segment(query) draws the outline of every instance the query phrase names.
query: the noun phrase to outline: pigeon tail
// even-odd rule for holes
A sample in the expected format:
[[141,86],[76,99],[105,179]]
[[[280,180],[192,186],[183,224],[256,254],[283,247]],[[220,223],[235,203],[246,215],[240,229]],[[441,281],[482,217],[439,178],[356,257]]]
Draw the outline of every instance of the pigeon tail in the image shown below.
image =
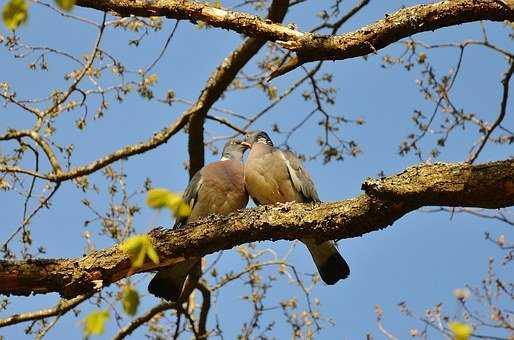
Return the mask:
[[[197,267],[201,267],[201,263],[196,259],[190,259],[175,265],[170,268],[160,271],[153,277],[148,286],[148,291],[155,296],[166,300],[170,302],[177,302],[186,298],[192,291],[189,286],[191,281],[188,277],[188,275],[195,276]],[[185,283],[189,284],[186,290]]]
[[318,244],[313,240],[302,240],[308,248],[311,254],[322,280],[328,285],[332,285],[339,281],[348,277],[350,273],[350,269],[347,263],[338,251],[333,241],[328,241]]

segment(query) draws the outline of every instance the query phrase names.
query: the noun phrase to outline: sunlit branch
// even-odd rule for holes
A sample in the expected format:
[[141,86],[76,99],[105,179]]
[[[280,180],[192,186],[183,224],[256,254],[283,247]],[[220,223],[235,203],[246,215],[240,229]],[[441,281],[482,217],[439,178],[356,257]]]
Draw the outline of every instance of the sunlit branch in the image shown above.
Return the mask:
[[0,166],[0,173],[4,173],[23,174],[43,179],[49,180],[50,178],[44,174],[39,173],[36,171],[31,170],[22,168],[17,166]]
[[43,319],[48,317],[57,316],[64,314],[68,311],[72,309],[84,301],[91,297],[91,294],[83,294],[68,300],[62,299],[56,306],[52,308],[31,312],[16,314],[12,316],[5,319],[0,319],[0,327],[4,327],[12,325],[23,322]]
[[[338,36],[317,36],[301,32],[279,24],[272,23],[251,15],[215,7],[192,1],[183,1],[163,0],[150,3],[141,1],[102,0],[104,1],[78,0],[77,5],[107,11],[113,11],[123,16],[131,15],[144,16],[164,16],[170,18],[197,21],[203,21],[212,26],[232,30],[249,36],[271,41],[276,41],[282,46],[297,53],[299,57],[289,63],[296,63],[298,67],[306,61],[344,59],[369,54],[394,42],[417,33],[474,21],[486,20],[501,21],[514,19],[514,5],[509,1],[486,0],[482,1],[464,0],[441,1],[433,4],[419,5],[405,8],[357,31]],[[278,69],[273,75],[281,74]]]
[[[149,235],[161,259],[158,266],[148,259],[137,272],[151,271],[166,267],[192,256],[201,256],[249,242],[280,239],[289,240],[311,237],[320,241],[354,237],[385,228],[409,212],[428,206],[499,208],[514,205],[514,159],[475,165],[462,163],[452,164],[441,163],[430,165],[413,166],[396,175],[378,180],[369,179],[362,185],[366,193],[358,197],[338,202],[317,204],[290,204],[283,206],[264,206],[253,209],[246,209],[227,216],[214,215],[191,223],[189,228],[169,230],[165,229],[154,229]],[[66,298],[93,292],[134,273],[129,257],[117,246],[74,259],[58,259],[19,261],[0,261],[0,294],[26,295],[32,293],[58,292]]]

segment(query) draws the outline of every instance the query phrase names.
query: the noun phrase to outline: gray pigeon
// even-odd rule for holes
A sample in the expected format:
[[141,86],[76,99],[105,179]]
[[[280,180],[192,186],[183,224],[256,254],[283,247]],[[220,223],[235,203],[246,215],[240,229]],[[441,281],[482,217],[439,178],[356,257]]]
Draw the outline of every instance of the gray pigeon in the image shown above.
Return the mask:
[[[248,202],[248,194],[245,188],[242,159],[243,154],[247,147],[242,141],[231,139],[224,147],[221,160],[206,165],[193,176],[184,193],[183,200],[191,206],[191,215],[187,218],[177,218],[174,228],[181,228],[191,221],[214,213],[219,214],[228,214],[246,206]],[[201,258],[190,258],[185,261],[164,270],[158,272],[150,282],[147,290],[154,295],[172,302],[181,301],[189,296],[201,275]]]
[[[301,203],[314,202],[320,202],[314,183],[298,157],[290,151],[276,148],[268,135],[263,131],[257,131],[246,134],[245,142],[251,150],[244,169],[245,175],[245,184],[249,194],[257,205],[292,202],[293,201]],[[313,239],[302,239],[301,241],[307,246],[317,267],[322,280],[327,284],[332,285],[341,279],[347,278],[350,273],[349,266],[338,251],[333,241],[318,243]]]

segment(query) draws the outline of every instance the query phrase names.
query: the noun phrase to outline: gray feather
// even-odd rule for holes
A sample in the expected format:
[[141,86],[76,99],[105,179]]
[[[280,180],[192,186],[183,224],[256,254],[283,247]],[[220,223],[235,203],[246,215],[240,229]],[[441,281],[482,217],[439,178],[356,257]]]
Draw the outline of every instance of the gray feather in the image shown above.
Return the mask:
[[[190,181],[184,193],[182,199],[183,197],[184,202],[188,203],[192,210],[196,202],[197,197],[202,185],[202,175],[201,170],[196,173]],[[177,217],[174,225],[173,229],[180,228],[186,225],[188,218],[186,217]]]
[[293,185],[296,190],[304,196],[306,202],[320,202],[315,186],[309,174],[304,167],[302,161],[292,152],[288,150],[278,150],[278,151],[284,160],[290,176]]

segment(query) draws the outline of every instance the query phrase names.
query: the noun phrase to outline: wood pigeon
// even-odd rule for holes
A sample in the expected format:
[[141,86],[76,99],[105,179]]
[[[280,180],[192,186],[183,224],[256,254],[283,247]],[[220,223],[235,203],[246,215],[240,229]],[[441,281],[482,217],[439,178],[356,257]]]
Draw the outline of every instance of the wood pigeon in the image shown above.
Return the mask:
[[[177,218],[174,228],[184,227],[187,223],[210,214],[227,214],[245,207],[248,202],[248,194],[245,188],[242,159],[243,154],[247,147],[242,141],[231,138],[224,147],[221,160],[212,163],[205,166],[196,173],[190,181],[183,195],[183,200],[191,206],[192,212],[188,218],[182,217]],[[150,282],[147,290],[154,295],[172,302],[181,301],[189,296],[201,275],[201,258],[190,258],[185,261],[164,270],[158,272]]]
[[[245,184],[249,194],[257,205],[292,202],[320,202],[314,183],[298,157],[290,151],[276,148],[268,135],[263,131],[249,132],[245,138],[245,142],[251,150],[244,168]],[[333,241],[318,243],[313,239],[302,239],[301,241],[307,246],[317,267],[322,280],[327,284],[331,285],[349,276],[350,272],[349,266],[339,253]]]

